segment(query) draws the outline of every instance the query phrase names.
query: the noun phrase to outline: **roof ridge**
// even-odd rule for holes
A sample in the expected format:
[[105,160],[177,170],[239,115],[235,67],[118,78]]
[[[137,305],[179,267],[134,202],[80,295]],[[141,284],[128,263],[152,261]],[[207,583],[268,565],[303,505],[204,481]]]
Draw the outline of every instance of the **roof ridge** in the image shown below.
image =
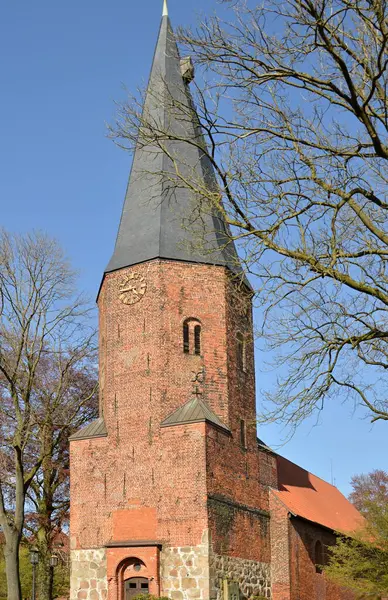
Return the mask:
[[285,460],[302,470],[318,479],[327,485],[328,485],[335,489],[347,499],[348,499],[342,491],[335,485],[329,482],[325,479],[324,478],[317,475],[311,471],[305,468],[285,457],[277,453],[277,457],[278,456],[284,460]]

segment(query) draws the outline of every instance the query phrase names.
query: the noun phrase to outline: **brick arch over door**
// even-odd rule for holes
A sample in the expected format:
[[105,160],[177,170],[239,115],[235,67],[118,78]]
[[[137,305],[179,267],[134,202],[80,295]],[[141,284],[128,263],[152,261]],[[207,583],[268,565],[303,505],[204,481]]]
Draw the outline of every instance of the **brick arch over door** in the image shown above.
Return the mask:
[[110,592],[108,597],[117,600],[125,600],[126,596],[125,591],[125,582],[133,578],[142,578],[149,582],[149,592],[153,595],[159,596],[159,569],[158,548],[136,548],[136,555],[132,548],[110,548],[108,551],[108,565],[111,564],[108,570],[113,576],[109,583]]

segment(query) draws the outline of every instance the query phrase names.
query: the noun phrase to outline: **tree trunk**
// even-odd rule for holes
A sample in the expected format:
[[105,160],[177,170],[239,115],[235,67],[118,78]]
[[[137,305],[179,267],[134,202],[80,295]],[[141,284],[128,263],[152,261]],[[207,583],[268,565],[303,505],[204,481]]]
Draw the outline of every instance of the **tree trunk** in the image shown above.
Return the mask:
[[7,600],[21,600],[21,589],[19,573],[19,544],[17,538],[16,538],[13,543],[8,543],[7,539],[4,549],[5,566],[7,585]]
[[40,559],[38,573],[38,585],[37,596],[38,600],[52,600],[53,596],[53,570],[50,564],[50,553],[48,548],[44,549],[41,545],[40,547]]

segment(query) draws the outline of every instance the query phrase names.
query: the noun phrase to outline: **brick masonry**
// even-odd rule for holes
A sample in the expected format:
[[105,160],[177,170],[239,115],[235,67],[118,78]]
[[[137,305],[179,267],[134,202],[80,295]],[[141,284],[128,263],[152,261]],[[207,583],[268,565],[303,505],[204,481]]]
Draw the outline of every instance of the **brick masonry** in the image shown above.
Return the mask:
[[[221,600],[220,579],[237,579],[244,596],[270,595],[270,575],[272,571],[272,600],[333,600],[318,588],[308,587],[314,578],[308,553],[303,552],[302,532],[290,528],[289,515],[283,506],[274,506],[269,490],[277,485],[276,461],[273,454],[259,449],[256,437],[254,354],[251,301],[247,289],[232,279],[225,268],[155,259],[105,276],[99,295],[100,397],[100,414],[105,420],[108,437],[73,441],[70,446],[71,474],[71,523],[70,530],[72,557],[71,600],[111,600],[123,600],[123,582],[132,575],[133,560],[141,560],[143,576],[149,578],[151,593],[165,593],[174,600]],[[226,431],[202,422],[160,427],[163,420],[192,397],[198,393],[230,431]],[[201,353],[197,355],[183,352],[183,324],[189,318],[201,324]],[[124,303],[122,290],[129,282],[142,284],[141,299],[133,304]],[[291,588],[305,577],[309,595],[291,596]],[[305,568],[295,562],[296,554],[304,557]],[[240,339],[244,340],[243,365],[241,359]]]
[[290,526],[288,510],[280,500],[271,491],[269,495],[270,502],[271,524],[271,573],[273,600],[290,600],[291,588],[290,561]]
[[[162,544],[161,564],[167,566],[166,558],[171,550],[173,558],[198,562],[173,549],[188,548],[203,555],[203,534],[209,530],[215,548],[223,543],[219,538],[219,521],[210,515],[209,494],[222,493],[224,498],[241,506],[269,507],[256,446],[253,347],[251,331],[252,313],[249,299],[222,267],[155,260],[105,276],[99,298],[100,322],[100,413],[104,418],[108,432],[108,438],[75,441],[71,443],[71,543],[73,549],[100,548],[113,543],[122,543],[121,552],[130,555],[130,549],[123,550],[124,541],[153,540]],[[230,430],[229,435],[203,422],[161,429],[161,421],[191,398],[196,387],[202,397]],[[226,537],[228,545],[224,552],[247,558],[244,540],[250,531],[250,514],[239,511]],[[201,323],[201,355],[183,353],[183,322],[193,317]],[[145,282],[146,290],[141,300],[133,305],[125,305],[120,298],[121,282],[133,274]],[[250,537],[259,533],[259,549],[255,546],[255,555],[268,559],[269,532],[259,524]],[[242,331],[246,341],[245,355],[246,371],[236,374],[237,350],[235,337]],[[246,447],[242,447],[240,436],[240,420],[247,422]],[[117,576],[111,571],[109,586],[109,600],[114,592]],[[201,594],[208,597],[209,579]],[[197,592],[184,592],[187,599]],[[162,574],[160,586],[166,585]]]
[[322,573],[316,572],[315,563],[315,546],[317,541],[321,542],[323,548],[335,544],[335,537],[333,533],[312,523],[291,517],[290,522],[290,548],[291,600],[342,600],[354,600],[353,594],[347,590],[339,587],[328,581]]

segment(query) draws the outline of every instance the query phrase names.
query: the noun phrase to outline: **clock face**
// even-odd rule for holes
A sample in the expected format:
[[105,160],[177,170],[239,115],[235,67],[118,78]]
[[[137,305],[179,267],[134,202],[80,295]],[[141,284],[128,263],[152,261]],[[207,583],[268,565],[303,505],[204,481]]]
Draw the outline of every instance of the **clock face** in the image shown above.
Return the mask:
[[127,275],[123,276],[120,281],[119,288],[119,298],[123,303],[127,305],[131,305],[136,303],[142,299],[146,292],[147,288],[147,284],[145,279],[140,273],[134,272]]

